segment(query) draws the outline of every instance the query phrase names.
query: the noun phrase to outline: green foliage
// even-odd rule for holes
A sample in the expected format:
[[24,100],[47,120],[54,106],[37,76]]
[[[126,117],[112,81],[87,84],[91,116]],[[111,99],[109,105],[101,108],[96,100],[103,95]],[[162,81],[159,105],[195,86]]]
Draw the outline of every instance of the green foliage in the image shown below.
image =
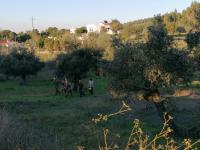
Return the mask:
[[93,33],[89,34],[83,41],[81,47],[84,48],[98,49],[101,50],[103,59],[111,61],[113,58],[114,53],[113,42],[112,44],[113,37],[111,35],[104,33],[97,34]]
[[24,48],[18,48],[20,49],[15,49],[8,55],[3,57],[2,61],[1,59],[0,67],[4,74],[8,75],[17,76],[21,77],[24,81],[26,80],[26,76],[30,75],[34,75],[43,67],[43,63],[41,63],[37,57],[31,52]]
[[119,49],[117,51],[113,61],[111,64],[110,68],[109,66],[109,71],[111,75],[112,78],[111,87],[113,90],[122,91],[136,91],[142,89],[145,85],[145,83],[144,70],[147,63],[147,60],[143,50],[139,47],[130,45],[131,44],[126,44],[128,45],[121,45]]
[[18,34],[16,38],[16,41],[20,43],[26,42],[27,40],[31,39],[31,36],[29,34],[21,32],[21,33]]
[[50,27],[45,31],[49,34],[48,35],[55,37],[56,37],[58,33],[58,29],[55,27]]
[[191,6],[189,7],[184,11],[183,12],[183,21],[186,25],[190,27],[190,30],[194,30],[192,31],[196,30],[195,31],[200,29],[200,3],[198,2],[192,2]]
[[115,19],[116,20],[112,20],[112,22],[110,24],[112,30],[116,33],[121,30],[122,30],[123,26],[119,21]]
[[11,67],[14,67],[11,65],[15,64],[15,60],[13,59],[12,58],[9,54],[8,56],[1,55],[0,58],[0,72],[5,75],[7,76],[7,77],[12,75],[12,71]]
[[51,52],[56,51],[63,51],[68,53],[79,47],[80,43],[76,38],[76,36],[71,34],[66,30],[64,29],[58,30],[55,28],[48,28],[47,32],[49,36],[45,38],[44,39],[44,48],[49,51]]
[[56,39],[52,39],[46,38],[44,41],[44,45],[47,50],[52,52],[53,51],[60,51],[61,49],[60,41]]
[[191,33],[187,34],[186,39],[187,45],[188,43],[188,48],[191,49],[195,47],[198,47],[200,43],[200,32],[193,32],[195,33]]
[[41,36],[40,35],[39,31],[36,29],[33,30],[28,32],[28,33],[31,37],[32,40],[35,41],[39,40]]
[[165,53],[163,61],[162,67],[165,68],[166,72],[170,73],[171,74],[172,82],[176,82],[172,84],[176,84],[177,81],[178,83],[178,79],[182,79],[183,81],[183,83],[188,83],[190,82],[193,75],[194,68],[194,64],[192,59],[189,56],[187,52],[176,50],[178,49],[171,49],[166,53]]
[[37,41],[36,46],[39,48],[44,48],[44,40],[45,39],[41,38]]
[[44,38],[48,38],[48,37],[50,33],[49,33],[46,31],[42,31],[41,33],[41,37]]
[[[177,12],[177,10],[174,11],[161,16],[159,17],[163,19],[163,24],[169,34],[184,33],[186,32],[187,33],[191,31],[198,31],[200,26],[199,18],[200,4],[199,2],[193,2],[190,7],[187,8],[187,9],[180,13]],[[120,35],[121,39],[127,42],[136,43],[146,42],[145,35],[145,31],[150,25],[154,18],[146,18],[148,19],[140,20],[139,20],[123,24],[123,29]],[[184,30],[183,28],[184,26]]]
[[9,30],[2,30],[4,31],[0,31],[0,40],[15,40],[17,34],[16,33]]
[[147,41],[150,49],[155,49],[160,50],[167,47],[170,43],[170,37],[169,39],[168,33],[163,22],[163,20],[161,16],[156,16],[153,21],[153,25],[149,26],[148,29]]
[[179,23],[178,21],[180,20],[181,16],[182,15],[175,10],[174,12],[168,13],[163,16],[163,21],[166,26],[167,31],[171,34],[175,34],[176,32],[177,26],[178,28]]
[[149,47],[143,44],[141,45],[137,45],[133,46],[129,44],[122,44],[118,45],[118,49],[114,58],[114,60],[111,64],[109,71],[112,77],[111,87],[115,90],[120,91],[130,91],[130,92],[148,89],[151,90],[155,90],[159,88],[159,87],[168,86],[174,85],[178,83],[188,83],[191,79],[192,73],[194,69],[193,65],[193,61],[191,61],[187,53],[174,49],[168,48],[162,49],[158,51],[155,49],[149,49]]
[[81,28],[77,28],[75,32],[77,33],[75,34],[81,35],[79,34],[87,33],[87,28],[85,27],[79,27]]
[[105,60],[109,60],[109,61],[113,60],[114,54],[113,40],[112,42],[113,38],[111,36],[105,33],[103,33],[99,35],[96,42],[97,42],[97,48],[103,50],[103,57]]
[[62,55],[58,58],[58,62],[57,69],[56,73],[58,77],[65,77],[73,81],[77,81],[77,80],[82,78],[86,75],[89,70],[98,68],[97,67],[97,62],[100,60],[101,56],[100,52],[96,50],[92,49],[81,49],[73,51],[71,54],[64,55]]
[[80,44],[80,42],[76,39],[76,35],[75,37],[74,35],[69,33],[70,32],[65,32],[67,33],[61,34],[63,35],[59,38],[60,44],[61,49],[68,53],[69,53],[78,48],[79,48]]
[[146,19],[144,20],[139,20],[134,22],[130,22],[123,25],[123,28],[119,36],[120,36],[120,38],[124,41],[134,43],[142,42],[146,42],[145,35],[146,30],[149,25],[150,25],[151,21],[151,19]]

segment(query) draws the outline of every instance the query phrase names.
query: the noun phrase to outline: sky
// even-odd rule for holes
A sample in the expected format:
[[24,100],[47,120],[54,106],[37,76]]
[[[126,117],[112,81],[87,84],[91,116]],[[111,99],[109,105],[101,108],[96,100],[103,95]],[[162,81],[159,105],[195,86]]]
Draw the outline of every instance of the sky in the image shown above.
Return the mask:
[[180,12],[181,11],[189,6],[193,0],[0,0],[0,30],[9,29],[16,32],[31,30],[32,28],[32,15],[34,19],[34,27],[40,30],[43,30],[49,27],[68,28],[74,28],[85,25],[90,24],[96,24],[101,21],[106,20],[113,19],[117,19],[123,23],[130,21],[151,17],[157,14],[162,14],[173,11],[176,9]]

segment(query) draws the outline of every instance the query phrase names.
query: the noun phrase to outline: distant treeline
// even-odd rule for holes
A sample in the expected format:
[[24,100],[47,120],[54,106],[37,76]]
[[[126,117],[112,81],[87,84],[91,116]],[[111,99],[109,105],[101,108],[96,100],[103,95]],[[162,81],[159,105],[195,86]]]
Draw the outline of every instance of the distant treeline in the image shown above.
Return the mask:
[[[130,22],[123,24],[117,20],[113,20],[110,24],[112,30],[114,34],[112,35],[107,34],[103,28],[100,33],[87,33],[85,27],[81,27],[76,30],[75,34],[70,33],[70,30],[66,29],[59,29],[55,27],[50,27],[44,31],[39,32],[37,29],[31,31],[16,33],[9,30],[4,30],[0,31],[0,40],[6,40],[15,41],[19,43],[23,43],[25,47],[39,51],[47,51],[51,52],[58,51],[63,51],[68,53],[78,48],[95,48],[100,49],[104,51],[104,57],[107,59],[112,59],[113,55],[113,37],[116,38],[116,37],[125,42],[134,43],[145,43],[148,39],[148,28],[154,24],[154,17],[136,21]],[[176,39],[186,40],[186,34],[200,31],[200,2],[192,2],[191,6],[187,8],[181,12],[174,11],[163,15],[159,15],[162,19],[168,34]]]

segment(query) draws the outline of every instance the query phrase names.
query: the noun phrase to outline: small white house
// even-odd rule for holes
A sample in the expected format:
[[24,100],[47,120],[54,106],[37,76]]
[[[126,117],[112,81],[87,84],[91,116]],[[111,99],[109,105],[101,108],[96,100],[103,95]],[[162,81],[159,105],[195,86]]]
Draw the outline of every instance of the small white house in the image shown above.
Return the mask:
[[[112,34],[111,35],[115,33],[113,32],[110,25],[111,21],[103,20],[105,21],[103,21],[96,25],[97,24],[90,24],[86,26],[87,32],[90,33],[100,33],[102,28],[105,28],[106,29],[106,33],[108,34]],[[75,34],[76,30],[77,29],[74,28],[70,29],[70,33]]]
[[99,30],[98,26],[94,24],[91,24],[86,26],[87,30],[88,33],[97,32],[99,32]]
[[70,33],[75,34],[76,29],[72,28],[71,30],[70,28]]

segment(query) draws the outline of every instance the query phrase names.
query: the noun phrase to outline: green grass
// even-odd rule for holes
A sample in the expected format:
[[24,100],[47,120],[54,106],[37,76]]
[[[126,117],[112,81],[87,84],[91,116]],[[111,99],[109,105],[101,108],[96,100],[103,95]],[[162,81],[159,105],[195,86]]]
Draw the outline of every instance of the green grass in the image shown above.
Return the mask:
[[[17,80],[9,80],[11,81],[1,82],[0,87],[0,92],[1,102],[6,101],[47,101],[60,99],[62,100],[66,99],[65,97],[61,96],[55,96],[55,91],[53,82],[49,80],[29,80],[27,85],[23,86],[21,86]],[[98,86],[95,87],[95,92],[96,94],[100,94],[105,93],[106,89],[106,79],[104,80],[96,76],[95,81]],[[86,93],[87,91],[87,79],[84,80],[85,88]],[[79,96],[77,95],[79,94],[75,94],[73,97],[69,97],[72,98]]]
[[[91,97],[86,91],[86,96],[82,98],[79,97],[78,93],[73,94],[73,96],[55,96],[54,86],[50,78],[41,73],[40,73],[38,78],[34,77],[28,80],[28,84],[24,86],[19,85],[19,80],[13,80],[0,82],[0,108],[3,108],[10,113],[15,115],[24,122],[33,125],[35,129],[39,129],[42,132],[47,132],[51,130],[60,135],[65,146],[65,149],[74,150],[77,144],[81,144],[85,146],[86,149],[97,149],[99,143],[102,138],[102,132],[103,128],[107,128],[111,129],[111,135],[113,139],[116,139],[116,143],[125,144],[130,132],[134,118],[139,118],[143,122],[142,125],[147,133],[151,135],[157,132],[162,125],[161,121],[159,120],[154,111],[146,112],[138,109],[136,104],[133,114],[114,117],[106,122],[96,125],[92,122],[92,118],[96,117],[99,114],[108,114],[117,111],[121,106],[121,102],[116,100],[111,100],[107,95],[107,85],[108,79],[106,78],[94,77],[95,85],[95,94]],[[116,134],[120,134],[121,139],[115,138]],[[87,84],[88,78],[84,80],[85,87]]]
[[191,84],[192,87],[195,88],[200,88],[200,81],[193,81]]
[[[82,98],[79,97],[78,93],[68,97],[62,96],[55,96],[54,91],[54,86],[51,81],[45,80],[39,80],[35,79],[29,80],[27,85],[23,86],[19,85],[19,81],[8,81],[0,83],[0,107],[6,109],[8,112],[16,114],[19,118],[25,122],[33,124],[35,128],[39,129],[44,132],[49,130],[53,130],[64,138],[63,142],[65,143],[67,149],[75,149],[76,144],[83,144],[86,148],[92,149],[98,145],[98,141],[97,139],[101,137],[102,130],[107,124],[109,128],[113,128],[113,132],[119,133],[117,132],[122,128],[126,128],[126,130],[122,132],[123,134],[128,133],[131,126],[129,121],[122,122],[123,118],[115,118],[107,123],[103,123],[97,126],[91,120],[100,113],[106,114],[117,110],[120,106],[120,102],[108,100],[106,94],[107,88],[107,78],[94,77],[95,85],[95,96],[90,96],[86,91],[86,96]],[[84,82],[86,87],[87,80],[85,78]]]

